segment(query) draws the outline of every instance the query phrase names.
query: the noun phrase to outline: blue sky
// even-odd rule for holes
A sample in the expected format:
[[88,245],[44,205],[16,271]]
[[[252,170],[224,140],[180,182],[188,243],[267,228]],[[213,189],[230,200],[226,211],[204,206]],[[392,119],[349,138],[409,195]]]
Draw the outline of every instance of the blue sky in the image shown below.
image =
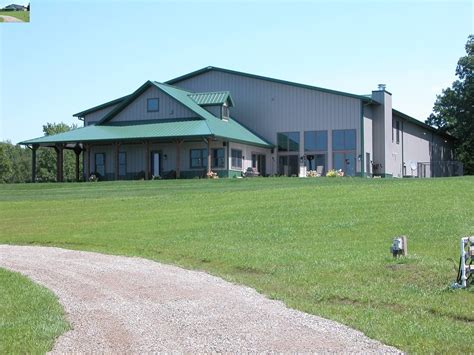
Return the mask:
[[454,73],[457,61],[464,53],[464,46],[469,34],[473,32],[473,9],[471,1],[262,1],[94,1],[38,0],[31,3],[31,22],[27,24],[0,24],[0,140],[20,141],[42,135],[42,125],[48,122],[78,122],[71,114],[132,92],[148,79],[163,81],[209,65],[216,66],[360,94],[368,94],[380,83],[387,83],[387,90],[393,93],[394,107],[421,120],[425,119],[431,111],[436,95],[455,80]]

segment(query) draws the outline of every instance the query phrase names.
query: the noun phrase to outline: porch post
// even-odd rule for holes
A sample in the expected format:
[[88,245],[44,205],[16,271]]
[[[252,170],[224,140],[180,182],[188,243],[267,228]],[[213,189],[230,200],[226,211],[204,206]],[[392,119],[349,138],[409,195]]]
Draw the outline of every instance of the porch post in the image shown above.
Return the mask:
[[116,142],[115,145],[115,180],[118,180],[119,178],[119,155],[120,143]]
[[177,140],[176,143],[176,150],[177,148],[176,155],[176,178],[179,179],[180,177],[180,156],[181,146],[182,140]]
[[57,182],[62,182],[63,180],[63,144],[59,144],[55,146],[57,157],[56,166],[57,164],[56,178]]
[[207,140],[207,154],[208,152],[207,161],[207,171],[209,175],[211,171],[211,151],[210,144],[211,140],[209,137]]
[[75,159],[75,168],[76,182],[79,182],[80,180],[80,163],[80,154],[82,150],[77,144],[75,148],[74,147]]
[[37,145],[33,145],[32,148],[32,182],[35,183],[36,183],[36,164],[37,154],[37,150],[39,146]]
[[149,141],[146,141],[145,144],[145,180],[148,180],[150,175],[150,145]]
[[86,181],[88,181],[91,171],[90,173],[91,155],[91,145],[89,144],[86,145],[87,156],[86,173],[86,178],[85,176]]

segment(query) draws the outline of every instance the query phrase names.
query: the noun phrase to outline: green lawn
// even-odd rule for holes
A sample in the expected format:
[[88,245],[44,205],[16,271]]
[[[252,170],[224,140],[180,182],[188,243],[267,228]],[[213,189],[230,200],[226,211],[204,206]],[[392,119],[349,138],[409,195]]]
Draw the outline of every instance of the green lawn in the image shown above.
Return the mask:
[[[447,258],[458,259],[459,237],[474,233],[474,177],[442,179],[400,179],[319,178],[315,179],[277,178],[83,183],[0,185],[0,243],[51,245],[74,249],[90,250],[114,254],[132,255],[204,270],[232,281],[248,285],[273,298],[283,300],[288,306],[336,320],[361,330],[369,336],[411,352],[474,352],[472,337],[474,326],[474,292],[470,290],[449,290],[448,286],[455,278],[452,262]],[[396,261],[388,254],[392,236],[406,234],[409,242],[409,257]]]
[[25,22],[29,22],[30,20],[30,12],[28,11],[0,11],[0,15],[2,15],[14,17],[19,19]]
[[55,338],[68,329],[68,325],[65,321],[63,311],[52,292],[32,282],[25,277],[17,273],[10,272],[0,268],[0,354],[7,354],[44,353],[51,349]]

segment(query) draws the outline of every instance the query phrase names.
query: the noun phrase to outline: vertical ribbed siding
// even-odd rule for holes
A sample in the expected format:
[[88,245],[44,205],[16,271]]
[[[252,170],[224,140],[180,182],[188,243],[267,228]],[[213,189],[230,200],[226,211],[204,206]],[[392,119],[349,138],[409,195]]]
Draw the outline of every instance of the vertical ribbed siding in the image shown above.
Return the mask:
[[86,126],[90,124],[91,123],[95,123],[99,121],[107,114],[113,110],[117,105],[112,105],[110,106],[105,108],[91,113],[84,116],[84,125]]
[[[263,80],[241,76],[234,74],[215,71],[210,71],[174,84],[176,86],[192,91],[230,91],[235,103],[235,107],[231,108],[231,116],[253,131],[272,143],[276,143],[277,132],[297,131],[301,132],[313,130],[327,130],[329,138],[333,129],[355,129],[357,140],[357,155],[361,154],[360,149],[360,100],[344,96]],[[332,166],[332,155],[330,144],[328,150],[328,158],[329,166]],[[356,170],[361,171],[359,162]]]
[[[187,118],[196,117],[196,114],[180,103],[155,87],[151,87],[138,97],[123,110],[114,117],[110,122],[130,121],[141,120],[167,119],[174,118]],[[159,112],[147,112],[147,98],[159,98]]]

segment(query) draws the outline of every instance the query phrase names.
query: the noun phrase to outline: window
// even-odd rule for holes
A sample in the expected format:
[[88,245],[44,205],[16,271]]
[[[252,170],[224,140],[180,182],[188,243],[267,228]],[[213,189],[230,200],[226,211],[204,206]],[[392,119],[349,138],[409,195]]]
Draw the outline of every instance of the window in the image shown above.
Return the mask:
[[232,168],[236,168],[241,169],[242,167],[242,151],[240,150],[232,149],[231,152],[231,164]]
[[227,105],[223,105],[222,108],[222,118],[229,118],[230,114],[229,113],[229,107]]
[[298,152],[299,150],[299,132],[288,132],[284,133],[278,133],[277,136],[278,151],[281,152]]
[[124,177],[126,176],[126,152],[119,152],[119,157],[118,155],[119,161],[119,176]]
[[97,174],[102,177],[105,177],[105,153],[96,153],[95,156],[95,174]]
[[332,140],[333,138],[332,146],[333,150],[356,150],[356,130],[332,130]]
[[206,168],[207,166],[207,149],[191,149],[190,152],[190,167],[193,168]]
[[147,112],[158,112],[159,110],[159,99],[157,98],[150,98],[148,99],[147,100]]
[[212,167],[215,168],[224,168],[225,166],[225,152],[223,148],[218,148],[220,149],[213,149],[212,152]]
[[327,151],[327,131],[305,131],[304,134],[304,147],[305,151]]

